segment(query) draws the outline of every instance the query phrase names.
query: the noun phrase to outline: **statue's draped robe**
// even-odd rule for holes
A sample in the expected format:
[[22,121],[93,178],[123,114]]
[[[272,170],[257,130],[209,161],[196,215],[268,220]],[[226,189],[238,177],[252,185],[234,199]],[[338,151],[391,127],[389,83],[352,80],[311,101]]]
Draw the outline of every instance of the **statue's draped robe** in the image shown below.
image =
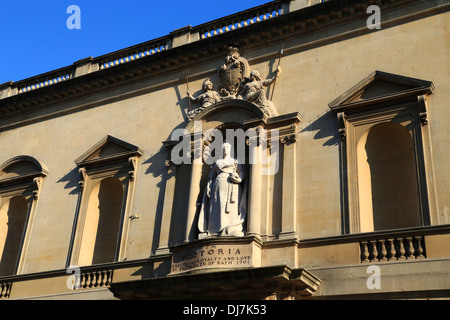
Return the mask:
[[244,85],[243,89],[243,93],[240,97],[245,100],[253,103],[259,106],[263,112],[269,116],[274,116],[278,114],[272,102],[266,98],[266,93],[264,89],[267,85],[273,84],[273,80],[268,80],[260,81],[254,80]]
[[[246,215],[246,199],[245,195],[246,189],[245,178],[245,174],[243,166],[238,164],[235,159],[230,157],[223,159],[219,159],[211,166],[209,179],[203,197],[198,224],[200,233],[212,235],[243,235],[243,225]],[[230,180],[233,175],[237,175],[241,179],[242,183],[234,183]]]

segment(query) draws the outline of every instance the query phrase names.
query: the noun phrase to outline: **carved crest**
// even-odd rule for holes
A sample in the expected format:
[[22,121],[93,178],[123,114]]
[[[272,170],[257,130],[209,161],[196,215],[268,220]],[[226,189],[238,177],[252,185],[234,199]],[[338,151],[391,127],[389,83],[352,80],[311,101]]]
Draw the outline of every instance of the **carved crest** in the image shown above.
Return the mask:
[[249,69],[249,65],[246,59],[240,56],[238,49],[234,47],[229,48],[230,51],[226,57],[224,62],[221,66],[219,72],[219,79],[218,90],[222,96],[228,96],[235,97],[238,91],[241,84],[248,75]]

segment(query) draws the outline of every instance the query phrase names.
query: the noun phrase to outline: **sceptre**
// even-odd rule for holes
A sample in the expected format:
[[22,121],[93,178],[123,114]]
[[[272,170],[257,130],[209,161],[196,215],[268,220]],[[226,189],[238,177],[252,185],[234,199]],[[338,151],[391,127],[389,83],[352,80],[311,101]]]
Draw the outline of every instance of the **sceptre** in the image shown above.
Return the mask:
[[[188,74],[189,68],[186,68],[185,71],[185,76],[186,80],[187,90],[189,93],[189,79]],[[188,94],[189,110],[190,113],[191,111],[191,100]]]
[[[279,55],[278,65],[277,64],[277,69],[278,71],[278,67],[279,67],[281,62],[281,58],[284,52],[284,43],[283,41],[282,45]],[[272,92],[270,100],[274,99],[273,98],[276,82],[276,77],[273,84]]]

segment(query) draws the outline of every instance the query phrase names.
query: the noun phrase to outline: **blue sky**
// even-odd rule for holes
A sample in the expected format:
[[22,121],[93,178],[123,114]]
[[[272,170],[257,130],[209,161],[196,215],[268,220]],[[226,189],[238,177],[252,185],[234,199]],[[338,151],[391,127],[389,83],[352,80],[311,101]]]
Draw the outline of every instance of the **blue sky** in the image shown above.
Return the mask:
[[[20,1],[3,1],[0,13],[0,28],[1,32],[0,51],[0,84],[11,80],[17,81],[69,65],[76,61],[89,56],[95,57],[166,35],[176,29],[189,25],[194,26],[234,13],[269,2],[271,0],[228,0],[224,1],[182,0],[135,0],[127,1],[105,0],[24,0]],[[66,12],[69,5],[77,5],[81,12],[81,29],[68,29],[66,23],[71,14]]]

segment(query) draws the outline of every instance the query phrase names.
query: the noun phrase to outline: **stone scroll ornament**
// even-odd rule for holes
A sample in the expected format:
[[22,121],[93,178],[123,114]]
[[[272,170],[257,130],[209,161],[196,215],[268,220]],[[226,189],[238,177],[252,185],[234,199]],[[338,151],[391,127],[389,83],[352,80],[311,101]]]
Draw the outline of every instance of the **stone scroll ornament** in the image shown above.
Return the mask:
[[246,59],[241,57],[237,48],[231,47],[229,53],[225,59],[224,63],[220,67],[218,75],[219,81],[218,88],[218,92],[213,90],[213,83],[208,77],[203,84],[203,93],[195,97],[190,94],[189,89],[187,92],[188,98],[192,101],[200,103],[200,107],[188,112],[188,119],[191,120],[196,115],[208,107],[220,101],[236,99],[245,100],[254,104],[260,108],[268,117],[276,116],[277,112],[272,102],[267,97],[265,88],[275,82],[280,73],[280,66],[277,67],[275,76],[266,80],[262,80],[258,70],[254,70],[249,73],[250,68]]
[[199,239],[215,236],[244,236],[244,225],[246,218],[246,176],[244,167],[233,157],[231,144],[226,142],[222,145],[223,157],[218,159],[211,165],[209,178],[204,192],[198,221]]

